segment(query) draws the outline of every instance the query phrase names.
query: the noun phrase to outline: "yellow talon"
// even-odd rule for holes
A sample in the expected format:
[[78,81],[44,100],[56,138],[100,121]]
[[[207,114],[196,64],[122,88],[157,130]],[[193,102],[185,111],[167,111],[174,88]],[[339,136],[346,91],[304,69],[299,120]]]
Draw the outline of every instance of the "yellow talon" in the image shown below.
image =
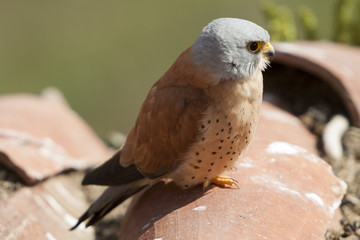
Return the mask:
[[232,186],[234,185],[239,189],[238,181],[236,179],[226,176],[217,176],[216,178],[212,180],[213,183],[222,187],[225,187],[227,185]]

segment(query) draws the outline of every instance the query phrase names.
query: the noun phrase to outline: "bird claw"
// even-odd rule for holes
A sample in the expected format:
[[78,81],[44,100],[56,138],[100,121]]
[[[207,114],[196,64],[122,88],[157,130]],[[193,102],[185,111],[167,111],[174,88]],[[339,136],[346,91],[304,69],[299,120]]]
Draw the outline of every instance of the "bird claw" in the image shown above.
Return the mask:
[[235,185],[239,190],[239,185],[237,180],[233,178],[226,176],[217,176],[216,178],[212,180],[212,184],[213,183],[222,187],[231,186]]

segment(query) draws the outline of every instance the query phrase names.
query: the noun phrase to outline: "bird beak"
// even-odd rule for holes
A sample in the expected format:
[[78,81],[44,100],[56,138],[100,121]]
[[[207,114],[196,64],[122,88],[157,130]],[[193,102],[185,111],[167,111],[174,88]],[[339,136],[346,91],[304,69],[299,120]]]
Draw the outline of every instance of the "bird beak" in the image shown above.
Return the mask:
[[263,52],[268,58],[273,59],[275,56],[275,51],[274,47],[269,43],[271,42],[268,42],[263,50]]

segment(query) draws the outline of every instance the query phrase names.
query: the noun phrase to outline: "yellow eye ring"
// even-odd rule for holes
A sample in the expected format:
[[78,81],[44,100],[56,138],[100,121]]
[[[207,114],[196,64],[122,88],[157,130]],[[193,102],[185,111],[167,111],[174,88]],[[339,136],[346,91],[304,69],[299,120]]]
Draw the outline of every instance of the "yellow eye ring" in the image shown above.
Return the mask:
[[254,53],[258,51],[259,51],[259,50],[262,46],[262,42],[258,41],[253,41],[255,42],[250,42],[248,45],[248,49],[249,51]]

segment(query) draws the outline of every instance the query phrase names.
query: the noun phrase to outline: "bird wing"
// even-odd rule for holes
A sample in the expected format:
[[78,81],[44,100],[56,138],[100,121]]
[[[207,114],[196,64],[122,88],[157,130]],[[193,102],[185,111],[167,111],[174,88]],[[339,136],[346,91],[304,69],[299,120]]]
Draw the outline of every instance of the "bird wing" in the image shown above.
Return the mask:
[[196,139],[199,129],[201,119],[207,107],[207,101],[202,89],[193,87],[167,85],[155,84],[149,93],[141,108],[138,118],[134,127],[131,131],[125,144],[122,150],[121,161],[121,166],[129,166],[134,163],[140,172],[145,176],[149,178],[155,178],[164,174],[178,165],[189,147]]
[[201,120],[208,106],[209,101],[203,90],[208,86],[204,77],[199,70],[195,68],[189,60],[191,46],[188,49],[184,51],[170,68],[153,86],[147,96],[141,108],[135,125],[130,132],[124,145],[113,157],[92,172],[88,173],[84,179],[83,184],[112,185],[110,186],[125,184],[141,179],[145,176],[152,179],[161,176],[177,166],[181,161],[188,148],[194,143],[197,137]]
[[90,172],[86,174],[82,182],[83,185],[87,185],[91,184],[98,185],[117,186],[118,185],[127,184],[143,178],[144,177],[138,170],[134,164],[128,167],[124,167],[120,165],[120,157],[122,153],[121,150],[116,153],[108,160],[100,166]]
[[149,93],[141,108],[136,124],[130,132],[124,145],[121,149],[102,165],[87,174],[82,183],[84,186],[89,184],[114,186],[130,183],[145,177],[151,178],[155,178],[162,175],[177,166],[189,147],[196,139],[200,123],[203,113],[207,108],[206,101],[203,91],[199,88],[179,86],[159,86],[155,84]]

